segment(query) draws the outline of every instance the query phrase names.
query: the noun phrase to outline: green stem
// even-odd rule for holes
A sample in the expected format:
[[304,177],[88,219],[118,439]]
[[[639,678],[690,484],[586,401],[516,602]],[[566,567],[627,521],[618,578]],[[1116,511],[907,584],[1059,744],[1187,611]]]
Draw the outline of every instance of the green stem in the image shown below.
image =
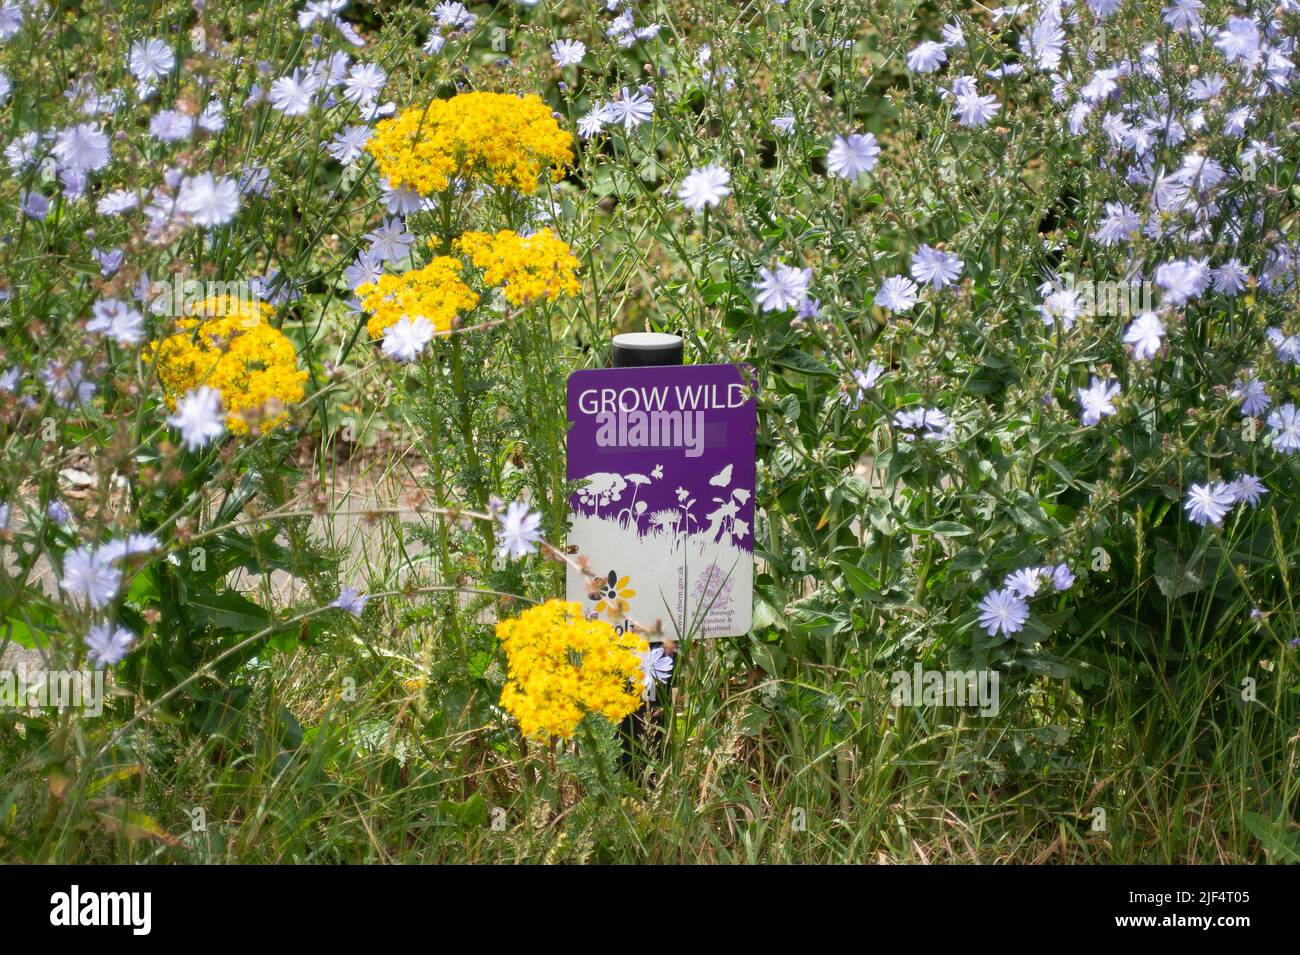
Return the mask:
[[[436,400],[435,375],[433,368],[434,359],[430,358],[423,363],[426,375],[427,399],[429,403],[430,453],[435,500],[440,509],[447,506],[447,482],[444,474],[440,436],[441,430]],[[439,571],[445,581],[452,582],[449,538],[446,514],[440,514],[438,518],[439,524],[438,538],[439,546]],[[450,593],[448,608],[448,620],[454,641],[459,649],[464,650],[464,644],[460,632],[457,594]]]
[[596,738],[588,719],[584,718],[581,724],[584,738],[591,748],[591,753],[598,779],[602,788],[602,799],[611,792],[610,784],[602,758],[599,742]]
[[[474,434],[472,409],[466,387],[463,354],[463,335],[451,335],[451,355],[453,387],[456,397],[459,429],[464,446],[464,468],[476,509],[482,511],[487,509],[488,492],[483,479],[483,470],[480,463]],[[483,521],[480,525],[488,556],[494,550],[495,542],[493,526]]]

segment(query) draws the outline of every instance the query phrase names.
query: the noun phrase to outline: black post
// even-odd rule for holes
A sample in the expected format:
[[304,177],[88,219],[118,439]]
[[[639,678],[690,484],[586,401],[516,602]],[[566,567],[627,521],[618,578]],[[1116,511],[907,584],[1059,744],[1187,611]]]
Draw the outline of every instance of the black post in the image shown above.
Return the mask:
[[[683,364],[683,339],[679,336],[661,333],[641,332],[616,335],[613,340],[612,367],[619,368],[665,366],[679,366]],[[633,776],[637,767],[636,755],[648,755],[649,744],[647,729],[657,723],[660,730],[665,732],[671,704],[671,694],[676,662],[674,658],[674,672],[657,690],[659,704],[657,717],[648,700],[636,711],[624,719],[620,727],[621,749],[620,763],[624,774]]]

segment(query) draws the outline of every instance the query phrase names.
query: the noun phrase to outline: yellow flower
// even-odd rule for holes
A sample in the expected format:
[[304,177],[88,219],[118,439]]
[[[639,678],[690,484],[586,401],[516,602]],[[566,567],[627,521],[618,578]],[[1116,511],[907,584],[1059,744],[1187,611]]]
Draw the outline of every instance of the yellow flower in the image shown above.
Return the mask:
[[177,321],[179,332],[145,347],[144,360],[153,362],[168,405],[172,410],[183,394],[202,385],[218,390],[227,413],[226,426],[234,433],[247,434],[252,426],[268,431],[289,419],[285,405],[302,400],[307,373],[298,369],[295,348],[285,335],[265,322],[273,310],[261,303],[245,301],[234,296],[214,296],[192,305],[188,316]]
[[379,170],[394,188],[408,188],[424,196],[446,189],[451,178],[476,179],[495,185],[511,187],[529,195],[536,191],[541,174],[548,168],[557,182],[573,159],[570,134],[560,128],[546,104],[536,95],[521,96],[472,91],[430,103],[427,107],[413,107],[380,123],[365,147],[375,158]]
[[[517,306],[540,298],[553,299],[562,294],[573,294],[581,290],[575,275],[578,263],[567,245],[548,228],[526,237],[505,229],[495,234],[468,232],[453,244],[482,274],[485,284],[502,286],[507,301]],[[462,279],[463,262],[450,256],[438,256],[422,267],[397,275],[382,275],[375,282],[363,284],[356,289],[362,308],[371,315],[366,325],[372,338],[379,339],[387,328],[404,318],[426,317],[439,333],[450,330],[458,317],[476,307],[480,298]]]
[[576,294],[580,287],[575,275],[579,263],[567,244],[561,240],[548,227],[526,237],[509,230],[498,231],[495,236],[481,232],[467,232],[455,244],[475,267],[483,271],[484,281],[489,284],[502,286],[505,297],[511,304],[518,305],[540,298],[552,300],[562,294]]
[[426,317],[437,331],[447,331],[461,312],[470,310],[478,303],[478,297],[461,279],[462,263],[454,258],[439,255],[422,268],[410,270],[400,275],[382,275],[376,282],[362,284],[356,290],[363,309],[372,314],[366,325],[372,338],[381,338],[385,329],[406,317]]
[[514,716],[525,736],[535,739],[572,736],[585,714],[595,712],[616,723],[640,707],[644,679],[640,655],[649,648],[644,639],[632,633],[619,634],[608,622],[584,619],[579,603],[552,600],[523,612],[516,618],[498,623],[496,629],[507,656],[508,677],[500,699],[501,706]]

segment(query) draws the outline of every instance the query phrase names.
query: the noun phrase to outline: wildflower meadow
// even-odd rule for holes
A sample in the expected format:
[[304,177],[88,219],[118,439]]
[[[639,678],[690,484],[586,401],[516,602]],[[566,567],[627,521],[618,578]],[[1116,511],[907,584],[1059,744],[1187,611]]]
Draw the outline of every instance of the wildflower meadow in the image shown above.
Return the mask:
[[691,0],[121,0],[0,0],[0,862],[21,863],[1276,863],[1300,861],[1300,7],[1298,0]]

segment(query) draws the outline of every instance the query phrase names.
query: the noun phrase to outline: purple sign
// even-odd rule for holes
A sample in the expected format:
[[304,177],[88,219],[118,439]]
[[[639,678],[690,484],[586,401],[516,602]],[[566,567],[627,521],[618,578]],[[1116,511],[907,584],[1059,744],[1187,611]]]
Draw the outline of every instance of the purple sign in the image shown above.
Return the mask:
[[568,480],[582,484],[572,496],[569,541],[598,580],[595,587],[574,567],[568,570],[567,597],[623,629],[630,622],[649,630],[659,623],[662,637],[742,635],[751,627],[752,603],[756,406],[751,385],[736,365],[707,365],[601,369],[574,372],[568,381]]

